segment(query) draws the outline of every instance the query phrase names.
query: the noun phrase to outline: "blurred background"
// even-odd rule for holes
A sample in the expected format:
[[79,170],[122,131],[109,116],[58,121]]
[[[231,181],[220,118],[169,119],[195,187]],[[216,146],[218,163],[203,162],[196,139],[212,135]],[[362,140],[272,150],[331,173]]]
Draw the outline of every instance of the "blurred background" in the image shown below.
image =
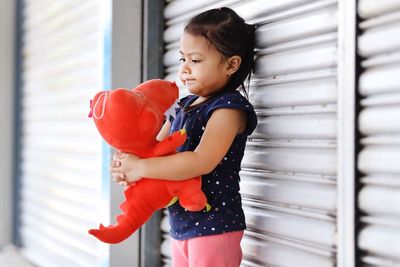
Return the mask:
[[[89,101],[97,91],[119,87],[132,88],[143,81],[153,78],[177,80],[179,39],[185,22],[197,13],[210,8],[230,6],[249,22],[256,24],[256,68],[251,82],[250,99],[256,109],[260,124],[249,139],[242,166],[241,190],[248,228],[242,243],[244,258],[242,266],[350,267],[355,266],[400,266],[400,2],[396,0],[225,0],[221,1],[159,0],[35,0],[0,0],[0,266],[78,267],[170,266],[168,227],[166,211],[157,212],[148,223],[122,244],[108,246],[87,235],[87,230],[101,223],[113,223],[119,205],[123,200],[122,189],[111,182],[108,168],[112,151],[101,139],[88,115]],[[182,87],[181,95],[187,94]]]

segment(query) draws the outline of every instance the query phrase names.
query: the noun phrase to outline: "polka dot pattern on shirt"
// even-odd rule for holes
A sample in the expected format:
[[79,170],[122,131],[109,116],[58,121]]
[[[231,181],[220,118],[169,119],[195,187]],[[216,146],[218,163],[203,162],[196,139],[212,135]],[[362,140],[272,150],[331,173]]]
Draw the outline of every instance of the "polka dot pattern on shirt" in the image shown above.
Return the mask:
[[202,176],[202,190],[206,194],[208,201],[212,208],[209,212],[202,211],[198,212],[190,212],[181,207],[178,202],[168,208],[171,229],[170,234],[173,239],[183,240],[201,236],[218,234],[246,229],[244,214],[242,207],[239,183],[240,179],[239,174],[241,161],[243,157],[247,137],[254,129],[257,123],[257,119],[252,105],[238,92],[228,92],[220,95],[199,105],[192,109],[185,111],[198,97],[193,95],[186,97],[181,100],[181,108],[177,110],[177,117],[172,121],[171,128],[171,132],[185,128],[188,137],[184,145],[177,149],[179,152],[186,151],[193,151],[199,143],[208,121],[214,111],[220,108],[229,108],[245,110],[247,114],[247,126],[244,133],[237,135],[227,153],[218,165],[211,173]]

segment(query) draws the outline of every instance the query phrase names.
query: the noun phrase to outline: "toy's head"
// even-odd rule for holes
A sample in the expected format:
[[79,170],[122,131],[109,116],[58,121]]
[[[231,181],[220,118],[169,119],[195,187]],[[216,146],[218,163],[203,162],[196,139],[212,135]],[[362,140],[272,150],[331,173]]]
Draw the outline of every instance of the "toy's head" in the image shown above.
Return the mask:
[[106,142],[117,149],[127,153],[131,153],[139,156],[143,156],[148,148],[156,143],[156,137],[162,126],[165,117],[164,113],[171,107],[178,98],[179,90],[175,82],[160,80],[150,80],[143,83],[131,90],[121,88],[109,91],[104,91],[97,93],[91,102],[89,116],[92,116],[99,132]]

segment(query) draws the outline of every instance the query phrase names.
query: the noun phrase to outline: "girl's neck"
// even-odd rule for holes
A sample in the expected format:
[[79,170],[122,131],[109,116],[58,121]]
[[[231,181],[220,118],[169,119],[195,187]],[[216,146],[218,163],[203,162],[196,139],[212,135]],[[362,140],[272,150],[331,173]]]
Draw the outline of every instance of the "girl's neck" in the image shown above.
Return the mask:
[[192,102],[190,106],[193,106],[198,105],[206,101],[209,97],[198,96],[198,97],[193,103]]
[[190,105],[184,108],[184,112],[188,112],[193,110],[201,106],[209,100],[210,100],[210,97],[208,97],[198,96]]
[[184,109],[185,112],[188,112],[194,109],[195,109],[200,106],[204,103],[224,93],[225,92],[221,90],[211,95],[207,96],[201,96],[197,95],[197,97],[189,106]]

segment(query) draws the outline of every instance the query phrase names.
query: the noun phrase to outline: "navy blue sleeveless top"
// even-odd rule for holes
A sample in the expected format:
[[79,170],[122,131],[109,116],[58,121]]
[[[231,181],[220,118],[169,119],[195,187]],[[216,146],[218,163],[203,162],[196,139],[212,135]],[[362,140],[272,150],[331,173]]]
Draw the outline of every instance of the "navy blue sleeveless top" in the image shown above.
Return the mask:
[[229,150],[223,159],[211,173],[202,176],[202,189],[206,196],[211,207],[211,211],[190,212],[181,207],[178,202],[168,208],[169,213],[170,231],[170,236],[175,239],[180,240],[184,240],[196,237],[218,234],[242,230],[246,229],[244,213],[242,207],[239,183],[240,179],[239,173],[241,161],[243,157],[247,136],[251,134],[257,125],[257,118],[252,105],[238,91],[221,94],[195,106],[189,107],[199,96],[190,95],[181,99],[180,104],[181,108],[177,110],[176,118],[171,120],[171,132],[185,128],[187,133],[187,140],[182,146],[178,148],[178,152],[187,151],[194,151],[199,143],[206,126],[207,122],[215,110],[221,108],[228,108],[244,110],[247,114],[247,123],[246,130],[242,133],[236,136]]

